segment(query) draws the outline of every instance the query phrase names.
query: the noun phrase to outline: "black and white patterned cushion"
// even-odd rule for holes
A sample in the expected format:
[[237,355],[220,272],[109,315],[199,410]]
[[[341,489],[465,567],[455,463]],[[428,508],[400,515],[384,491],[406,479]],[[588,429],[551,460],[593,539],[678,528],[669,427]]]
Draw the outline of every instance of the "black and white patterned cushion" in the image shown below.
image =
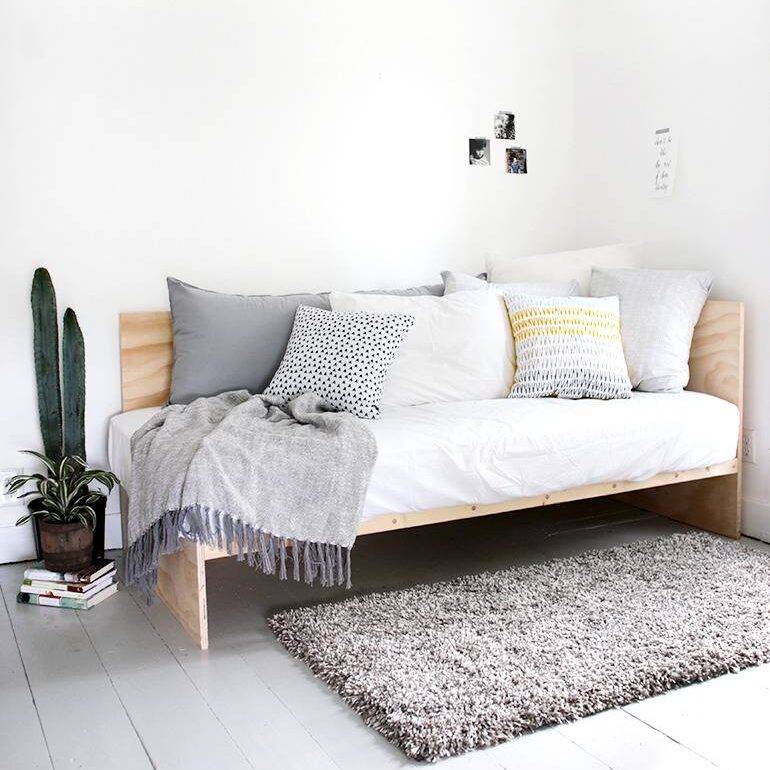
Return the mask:
[[378,416],[384,380],[401,344],[414,323],[414,317],[404,314],[377,314],[365,312],[340,313],[303,305],[297,309],[292,331],[284,357],[265,393],[279,396],[288,401],[305,392],[314,392],[329,403],[332,408],[348,412],[361,418],[372,419]]

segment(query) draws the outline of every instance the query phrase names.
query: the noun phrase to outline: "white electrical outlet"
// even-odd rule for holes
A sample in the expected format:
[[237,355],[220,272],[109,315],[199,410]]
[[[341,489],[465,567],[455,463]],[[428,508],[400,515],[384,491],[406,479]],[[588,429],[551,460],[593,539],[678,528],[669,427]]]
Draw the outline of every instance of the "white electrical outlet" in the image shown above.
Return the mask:
[[754,430],[752,429],[744,429],[742,439],[742,459],[744,463],[751,464],[756,464],[756,458]]
[[0,469],[0,506],[11,506],[24,504],[23,502],[18,500],[15,495],[9,495],[6,491],[6,483],[12,476],[23,474],[23,468],[16,467],[18,468],[6,468]]

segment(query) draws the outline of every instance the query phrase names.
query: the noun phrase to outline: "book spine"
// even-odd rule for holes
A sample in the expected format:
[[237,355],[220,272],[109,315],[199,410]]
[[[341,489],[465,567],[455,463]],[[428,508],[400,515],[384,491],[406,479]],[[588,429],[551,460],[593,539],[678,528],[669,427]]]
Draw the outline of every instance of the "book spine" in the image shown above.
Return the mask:
[[76,583],[79,582],[87,583],[94,582],[102,578],[108,572],[113,570],[114,566],[110,566],[109,570],[106,566],[115,564],[111,560],[104,563],[99,569],[95,569],[93,566],[77,572],[72,572],[64,573],[63,578],[64,582]]
[[42,580],[25,578],[22,582],[23,585],[37,588],[76,594],[81,593],[89,589],[85,586],[69,586],[65,584]]
[[77,596],[95,591],[97,586],[109,584],[115,577],[115,570],[113,569],[92,582],[88,583],[69,584],[60,582],[39,580],[27,578],[23,578],[22,585],[27,586],[71,593]]
[[112,579],[94,585],[89,591],[75,593],[62,588],[55,588],[47,585],[35,584],[29,585],[25,583],[20,587],[21,591],[28,594],[45,595],[61,598],[71,599],[75,601],[85,602],[92,596],[98,593],[106,587],[112,584],[113,580]]
[[44,596],[46,595],[41,595],[19,592],[17,595],[17,602],[19,603],[52,606],[59,606],[60,599]]
[[64,578],[64,573],[53,572],[49,570],[33,568],[29,568],[24,570],[24,579],[61,582]]
[[66,597],[59,598],[59,604],[58,606],[66,608],[79,609],[87,609],[89,605],[88,604],[87,600],[83,600]]
[[87,601],[69,598],[57,597],[41,594],[35,594],[19,592],[17,596],[17,602],[29,604],[77,609],[88,609]]

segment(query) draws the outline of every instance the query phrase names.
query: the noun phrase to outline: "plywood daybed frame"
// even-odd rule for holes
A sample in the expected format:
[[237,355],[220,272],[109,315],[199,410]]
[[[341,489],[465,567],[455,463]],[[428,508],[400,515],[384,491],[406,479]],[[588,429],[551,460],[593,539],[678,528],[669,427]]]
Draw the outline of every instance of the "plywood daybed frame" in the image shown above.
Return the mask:
[[[382,515],[361,523],[358,534],[362,535],[610,495],[618,496],[634,505],[709,531],[736,538],[740,530],[741,462],[736,446],[736,457],[722,464],[673,473],[663,473],[643,481],[619,481],[589,485],[538,496],[490,504],[469,504],[423,511]],[[694,333],[690,357],[690,382],[687,389],[717,396],[737,405],[742,417],[744,312],[742,303],[729,301],[708,301],[704,307]],[[122,411],[165,404],[168,397],[173,356],[171,321],[169,312],[141,312],[120,314]],[[208,648],[208,630],[205,561],[227,556],[227,552],[185,541],[179,552],[161,557],[157,594],[202,649]],[[121,511],[125,544],[128,496],[121,491]]]

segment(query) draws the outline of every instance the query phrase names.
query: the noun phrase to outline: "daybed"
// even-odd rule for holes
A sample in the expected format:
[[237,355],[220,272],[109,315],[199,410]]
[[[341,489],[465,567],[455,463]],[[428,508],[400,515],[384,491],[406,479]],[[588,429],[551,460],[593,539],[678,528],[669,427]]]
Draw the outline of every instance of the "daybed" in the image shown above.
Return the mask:
[[[507,399],[391,408],[370,424],[380,450],[367,495],[360,535],[608,495],[619,495],[634,505],[728,537],[739,537],[741,465],[737,450],[742,418],[743,364],[743,306],[740,302],[708,301],[703,308],[691,345],[689,386],[684,393],[634,393],[631,399],[612,401],[544,399]],[[168,398],[172,363],[172,330],[169,312],[145,312],[120,315],[121,382],[123,412],[110,423],[110,463],[125,483],[130,477],[130,436]],[[186,541],[181,551],[161,558],[157,593],[202,650],[208,646],[205,562],[228,554]],[[121,504],[125,532],[128,498],[122,491]]]

